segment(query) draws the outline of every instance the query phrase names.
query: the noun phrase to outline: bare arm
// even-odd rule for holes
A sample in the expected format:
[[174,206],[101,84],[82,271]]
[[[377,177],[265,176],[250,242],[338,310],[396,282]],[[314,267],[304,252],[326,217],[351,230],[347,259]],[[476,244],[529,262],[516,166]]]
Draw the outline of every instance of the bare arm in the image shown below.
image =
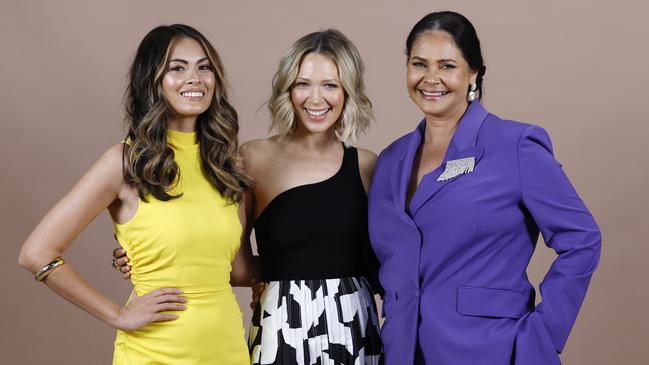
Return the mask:
[[[70,192],[53,207],[29,236],[22,247],[19,258],[20,265],[34,273],[54,258],[61,256],[83,229],[104,209],[119,198],[120,192],[125,185],[122,175],[122,145],[116,145],[111,148],[95,163]],[[133,300],[129,308],[122,308],[100,293],[85,281],[68,263],[50,274],[45,280],[45,284],[58,294],[75,305],[108,324],[114,327],[125,329],[136,329],[153,321],[174,319],[178,316],[158,313],[163,310],[182,310],[181,306],[168,301],[180,302],[184,300],[176,295],[181,293],[176,289],[164,289],[142,296],[140,300]]]
[[259,280],[259,267],[258,256],[253,255],[251,246],[250,237],[252,230],[252,215],[254,203],[254,196],[252,191],[248,191],[244,195],[239,211],[239,216],[241,224],[243,228],[240,247],[233,261],[230,282],[232,286],[242,286],[249,287],[254,285]]
[[[379,262],[371,246],[368,241],[368,245],[364,247],[363,256],[364,254],[363,261],[365,269],[365,275],[371,286],[373,293],[383,296],[384,292],[378,278]],[[368,192],[371,184],[374,171],[377,161],[377,155],[373,152],[361,148],[357,148],[358,152],[359,168],[362,180],[366,193]]]
[[[243,229],[241,239],[240,248],[233,262],[230,282],[232,286],[244,286],[248,287],[253,286],[259,281],[260,273],[258,256],[253,255],[251,246],[250,237],[253,227],[255,198],[254,191],[250,190],[243,195],[239,211],[239,218]],[[254,168],[256,143],[253,141],[241,145],[239,151],[242,157],[242,167],[254,180]]]
[[368,192],[370,187],[374,170],[377,160],[377,156],[374,152],[360,148],[357,148],[358,153],[359,167],[363,184],[366,192]]

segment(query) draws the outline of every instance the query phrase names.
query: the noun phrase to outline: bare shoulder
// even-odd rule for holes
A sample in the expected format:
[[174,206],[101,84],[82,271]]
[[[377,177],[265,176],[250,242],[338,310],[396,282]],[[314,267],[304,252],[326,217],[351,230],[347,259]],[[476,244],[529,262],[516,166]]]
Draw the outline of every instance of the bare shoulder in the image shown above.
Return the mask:
[[125,181],[123,173],[123,146],[121,143],[114,145],[107,149],[82,177],[64,199],[74,201],[82,205],[87,208],[98,209],[106,208],[112,202],[121,196],[124,189],[128,186]]
[[112,146],[106,150],[92,168],[94,170],[98,170],[99,173],[110,179],[109,181],[114,184],[120,184],[124,182],[123,172],[124,150],[124,143],[119,143]]
[[277,146],[277,144],[272,137],[265,139],[257,139],[246,142],[240,145],[239,152],[244,161],[244,168],[250,173],[252,173],[265,165],[268,161],[275,153]]
[[251,158],[255,159],[260,157],[267,153],[272,151],[276,146],[277,143],[272,138],[266,138],[254,139],[247,142],[243,143],[239,146],[239,152],[243,158]]

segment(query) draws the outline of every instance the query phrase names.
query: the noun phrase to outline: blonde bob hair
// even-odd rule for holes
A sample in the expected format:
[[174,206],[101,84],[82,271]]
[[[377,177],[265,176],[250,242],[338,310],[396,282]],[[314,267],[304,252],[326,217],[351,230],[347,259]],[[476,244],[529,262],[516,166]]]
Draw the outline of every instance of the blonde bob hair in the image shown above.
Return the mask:
[[281,59],[279,65],[272,82],[272,94],[269,100],[268,105],[271,115],[271,121],[270,130],[275,130],[281,137],[293,132],[298,121],[291,99],[291,92],[298,74],[299,68],[304,57],[311,53],[321,54],[328,57],[336,64],[345,96],[344,108],[340,119],[335,126],[335,135],[342,141],[346,143],[353,142],[360,134],[365,132],[373,118],[373,114],[371,102],[365,93],[365,87],[363,79],[364,66],[357,48],[339,30],[330,29],[322,31],[311,33],[297,40]]

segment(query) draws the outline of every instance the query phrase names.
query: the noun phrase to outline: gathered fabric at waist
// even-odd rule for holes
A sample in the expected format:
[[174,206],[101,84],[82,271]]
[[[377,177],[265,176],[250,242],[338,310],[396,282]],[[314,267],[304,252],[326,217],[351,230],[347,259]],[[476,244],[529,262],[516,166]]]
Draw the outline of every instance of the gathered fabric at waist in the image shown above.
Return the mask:
[[187,277],[181,274],[175,276],[171,273],[164,275],[133,275],[131,281],[135,291],[139,296],[146,294],[161,288],[177,288],[182,290],[184,294],[192,294],[221,293],[231,291],[232,289],[229,282],[230,277],[229,273],[211,273],[211,280],[196,280],[191,277]]
[[149,285],[142,285],[134,286],[133,290],[140,296],[147,294],[159,289],[164,288],[177,288],[183,291],[181,295],[186,297],[194,295],[196,296],[211,295],[221,295],[226,294],[233,293],[232,287],[229,285],[209,287],[199,287],[195,286],[191,287],[176,285],[170,285],[155,286]]
[[174,252],[161,254],[148,252],[142,252],[136,248],[130,248],[127,252],[131,266],[131,281],[137,294],[142,295],[161,288],[178,288],[187,293],[207,293],[231,290],[230,281],[231,263],[228,258],[193,255],[186,255]]

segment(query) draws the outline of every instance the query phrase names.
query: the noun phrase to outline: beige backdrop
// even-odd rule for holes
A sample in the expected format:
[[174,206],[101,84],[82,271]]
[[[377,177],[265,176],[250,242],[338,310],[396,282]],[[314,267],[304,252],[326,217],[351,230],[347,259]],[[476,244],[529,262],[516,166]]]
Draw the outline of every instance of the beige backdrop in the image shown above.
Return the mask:
[[[66,192],[103,151],[123,137],[121,100],[127,68],[140,39],[153,27],[163,23],[182,22],[197,27],[214,43],[224,60],[232,88],[232,98],[241,116],[241,141],[266,136],[268,114],[262,105],[269,94],[271,78],[281,55],[300,35],[333,26],[348,35],[358,46],[366,63],[368,91],[375,106],[377,121],[359,144],[377,152],[391,141],[414,128],[421,115],[408,98],[405,87],[404,44],[407,33],[417,20],[430,11],[450,8],[466,14],[478,29],[487,63],[485,107],[503,117],[540,124],[552,134],[558,158],[601,226],[604,238],[603,254],[600,266],[562,358],[566,364],[649,364],[647,304],[649,300],[649,248],[647,222],[649,175],[647,157],[648,119],[642,109],[647,103],[648,72],[647,27],[643,24],[649,7],[638,2],[560,1],[491,1],[487,2],[435,1],[272,1],[206,2],[182,1],[44,1],[4,1],[0,17],[1,195],[0,221],[3,237],[0,253],[1,322],[0,362],[6,364],[107,364],[111,359],[114,330],[57,297],[16,265],[19,246],[49,208]],[[91,224],[65,256],[93,284],[116,301],[123,302],[131,289],[109,266],[113,245],[110,219],[103,213]],[[541,244],[529,270],[534,283],[539,281],[555,254]],[[249,289],[236,291],[248,323]]]

